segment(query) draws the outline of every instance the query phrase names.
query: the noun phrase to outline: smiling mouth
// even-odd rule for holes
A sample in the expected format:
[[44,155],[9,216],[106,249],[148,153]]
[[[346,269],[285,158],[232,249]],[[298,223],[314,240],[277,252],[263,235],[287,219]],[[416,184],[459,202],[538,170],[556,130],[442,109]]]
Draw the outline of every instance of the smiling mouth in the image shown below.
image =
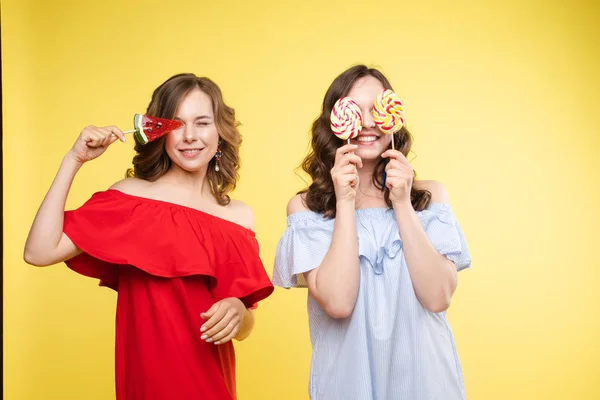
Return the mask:
[[199,153],[204,149],[184,149],[179,151],[186,155],[194,155]]
[[363,136],[359,136],[354,140],[359,143],[371,143],[377,141],[380,137],[376,135],[361,135]]

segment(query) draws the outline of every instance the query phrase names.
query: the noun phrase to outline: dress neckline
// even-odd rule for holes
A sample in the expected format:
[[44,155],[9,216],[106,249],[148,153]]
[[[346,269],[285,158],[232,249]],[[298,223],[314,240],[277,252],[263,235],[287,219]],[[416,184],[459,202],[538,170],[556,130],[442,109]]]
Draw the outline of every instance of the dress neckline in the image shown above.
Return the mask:
[[204,216],[235,227],[235,228],[243,230],[245,232],[255,236],[255,232],[251,229],[230,220],[225,219],[193,207],[188,206],[177,203],[167,201],[163,200],[140,196],[126,193],[117,189],[109,189],[105,192],[110,192],[114,194],[139,201],[143,201],[151,203],[155,203],[174,208],[181,209]]

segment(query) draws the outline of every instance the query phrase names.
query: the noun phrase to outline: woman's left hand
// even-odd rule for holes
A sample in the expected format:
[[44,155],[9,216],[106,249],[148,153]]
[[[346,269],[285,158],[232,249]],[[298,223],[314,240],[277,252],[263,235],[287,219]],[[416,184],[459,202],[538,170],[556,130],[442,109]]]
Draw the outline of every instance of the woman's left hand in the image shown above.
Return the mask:
[[390,199],[393,205],[400,204],[408,202],[410,205],[410,194],[414,177],[414,171],[407,159],[400,151],[390,149],[382,154],[382,158],[389,158],[389,161],[385,169],[386,171],[386,186],[390,191]]
[[237,298],[233,297],[221,300],[217,302],[207,311],[200,315],[202,319],[207,320],[202,326],[200,330],[202,334],[201,339],[209,343],[222,344],[227,342],[234,338],[238,332],[243,322],[244,316],[246,312],[246,308],[243,302]]

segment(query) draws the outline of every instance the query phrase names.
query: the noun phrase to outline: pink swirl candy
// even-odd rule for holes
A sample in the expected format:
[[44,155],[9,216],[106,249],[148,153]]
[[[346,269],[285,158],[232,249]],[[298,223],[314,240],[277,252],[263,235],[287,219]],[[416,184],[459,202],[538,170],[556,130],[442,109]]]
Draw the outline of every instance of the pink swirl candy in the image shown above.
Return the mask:
[[331,113],[330,120],[331,129],[338,138],[345,140],[356,138],[359,134],[362,128],[362,113],[357,103],[349,97],[342,97],[336,101]]

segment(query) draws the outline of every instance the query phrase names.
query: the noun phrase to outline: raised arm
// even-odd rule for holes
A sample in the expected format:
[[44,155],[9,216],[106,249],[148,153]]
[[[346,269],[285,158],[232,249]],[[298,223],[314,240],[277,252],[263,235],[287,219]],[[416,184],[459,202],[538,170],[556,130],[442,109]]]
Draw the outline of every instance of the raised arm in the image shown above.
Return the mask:
[[[410,191],[414,174],[412,168],[406,159],[399,151],[389,150],[383,155],[390,158],[387,168],[387,179],[386,184],[390,191],[390,195],[399,229],[404,254],[416,296],[425,309],[435,313],[445,311],[450,305],[451,299],[458,282],[457,270],[454,263],[438,252],[425,232],[421,223],[412,206],[410,199]],[[417,182],[422,188],[431,191],[432,197],[431,201],[435,203],[448,203],[448,196],[444,186],[435,181]]]
[[63,232],[64,210],[67,198],[71,185],[76,174],[84,163],[101,155],[109,145],[118,139],[125,140],[123,133],[116,127],[110,127],[100,128],[92,126],[84,128],[72,148],[64,157],[57,174],[37,213],[29,233],[24,250],[24,260],[29,264],[39,266],[47,266],[70,259],[81,252]]
[[[358,186],[357,166],[362,167],[362,160],[352,152],[358,147],[354,145],[341,146],[337,151],[335,164],[331,172],[336,198],[336,215],[330,247],[320,266],[304,274],[310,293],[330,317],[337,318],[346,318],[352,313],[358,293],[360,275],[355,207],[356,190]],[[288,215],[304,208],[301,199],[298,195],[288,204]]]

